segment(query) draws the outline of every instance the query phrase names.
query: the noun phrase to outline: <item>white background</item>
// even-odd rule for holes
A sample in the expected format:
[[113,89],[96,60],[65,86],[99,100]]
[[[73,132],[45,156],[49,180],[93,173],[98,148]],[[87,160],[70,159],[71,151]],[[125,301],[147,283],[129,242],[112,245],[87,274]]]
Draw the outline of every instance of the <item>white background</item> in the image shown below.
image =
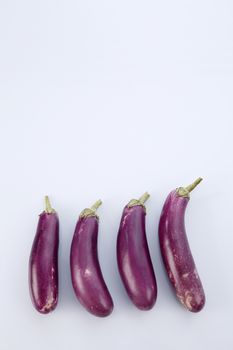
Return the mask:
[[[0,346],[1,350],[96,349],[190,349],[221,349],[228,350],[233,348],[233,276],[233,223],[232,187],[233,175],[233,5],[231,0],[162,1],[56,0],[1,0],[0,5],[0,180]],[[189,240],[206,293],[207,300],[205,309],[198,314],[189,313],[177,302],[166,277],[160,257],[157,230],[162,205],[170,190],[193,181],[199,175],[205,179],[192,194],[186,217],[186,223]],[[158,284],[158,298],[155,307],[149,313],[136,310],[127,297],[118,274],[115,256],[116,236],[123,206],[133,197],[139,197],[146,189],[152,195],[147,204],[147,233]],[[69,259],[70,242],[79,212],[99,198],[104,202],[100,209],[99,256],[104,276],[115,303],[115,310],[109,318],[99,319],[86,312],[75,298],[70,282]],[[43,209],[43,197],[47,193],[60,217],[60,297],[57,309],[49,315],[43,316],[34,310],[29,297],[27,276],[28,260],[39,214]]]

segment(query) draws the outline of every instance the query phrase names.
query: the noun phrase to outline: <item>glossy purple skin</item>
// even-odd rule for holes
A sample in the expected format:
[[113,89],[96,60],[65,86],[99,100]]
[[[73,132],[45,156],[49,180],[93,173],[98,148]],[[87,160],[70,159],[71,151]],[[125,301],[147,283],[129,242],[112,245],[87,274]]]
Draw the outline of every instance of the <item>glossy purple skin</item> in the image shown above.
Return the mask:
[[55,309],[58,301],[58,258],[59,236],[59,225],[57,213],[48,213],[44,212],[39,216],[39,220],[36,233],[31,251],[29,263],[29,283],[31,299],[37,311],[41,313],[46,314]]
[[98,219],[95,215],[90,217],[80,218],[77,223],[74,234],[71,246],[70,261],[72,283],[76,295],[82,305],[91,313],[96,316],[103,317],[108,316],[113,311],[113,302],[104,280],[99,264],[97,247],[98,229]]
[[168,195],[161,214],[159,226],[159,235],[160,247],[162,256],[168,276],[175,290],[177,297],[180,301],[189,311],[196,312],[200,311],[204,307],[205,301],[205,296],[201,281],[198,274],[191,252],[186,234],[184,218],[185,218],[185,212],[189,199],[188,197],[182,197],[174,190]]
[[125,207],[122,216],[117,239],[117,259],[120,275],[126,290],[129,297],[135,305],[137,307],[142,310],[149,310],[154,306],[157,296],[157,287],[156,280],[151,260],[146,236],[145,225],[145,210],[142,205],[136,205],[131,207]]

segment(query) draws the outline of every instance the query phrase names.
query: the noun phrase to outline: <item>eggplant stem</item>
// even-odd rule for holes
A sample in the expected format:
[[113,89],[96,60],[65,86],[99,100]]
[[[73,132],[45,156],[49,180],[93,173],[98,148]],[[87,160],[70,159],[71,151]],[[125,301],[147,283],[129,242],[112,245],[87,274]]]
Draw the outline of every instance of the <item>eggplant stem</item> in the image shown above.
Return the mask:
[[54,211],[54,209],[52,207],[48,196],[46,194],[45,199],[45,212],[49,214],[53,213]]
[[102,202],[103,201],[99,200],[97,201],[89,208],[85,208],[80,214],[80,218],[95,217],[99,218],[98,217],[96,213],[97,210],[102,203]]
[[146,212],[146,208],[144,204],[148,199],[150,196],[148,192],[146,192],[138,199],[132,199],[127,205],[128,208],[132,208],[130,207],[141,205],[144,209]]
[[193,190],[202,180],[203,179],[199,177],[198,179],[197,179],[191,184],[186,187],[180,187],[175,191],[177,192],[179,196],[184,197],[190,198],[189,197],[189,195],[192,190],[193,192]]
[[197,179],[191,184],[186,187],[185,186],[185,190],[189,193],[194,190],[197,185],[203,180],[200,176],[198,179]]
[[139,202],[143,204],[147,201],[150,196],[148,192],[146,192],[139,198]]
[[99,200],[97,201],[92,205],[90,209],[94,212],[96,212],[98,208],[99,208],[102,203],[102,202],[103,201]]

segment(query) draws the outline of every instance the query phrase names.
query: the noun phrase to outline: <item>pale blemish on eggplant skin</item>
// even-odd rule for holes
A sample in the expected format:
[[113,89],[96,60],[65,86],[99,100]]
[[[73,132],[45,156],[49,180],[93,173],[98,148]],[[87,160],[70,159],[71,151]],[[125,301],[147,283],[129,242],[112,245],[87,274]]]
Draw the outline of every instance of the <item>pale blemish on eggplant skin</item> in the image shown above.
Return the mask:
[[159,228],[159,239],[161,252],[165,267],[170,281],[173,286],[178,299],[189,311],[196,312],[200,311],[205,306],[205,296],[202,284],[195,265],[189,245],[186,233],[184,220],[186,208],[189,200],[189,195],[182,196],[174,189],[168,196],[165,202],[160,219]]

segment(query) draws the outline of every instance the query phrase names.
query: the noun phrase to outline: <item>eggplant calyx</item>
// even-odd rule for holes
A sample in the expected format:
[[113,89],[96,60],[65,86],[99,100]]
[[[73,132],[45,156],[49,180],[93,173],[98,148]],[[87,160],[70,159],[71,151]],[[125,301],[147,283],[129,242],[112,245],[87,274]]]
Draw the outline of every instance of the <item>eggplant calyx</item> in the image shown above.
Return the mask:
[[128,208],[132,208],[130,207],[141,205],[144,209],[146,212],[146,208],[144,204],[148,199],[150,196],[148,192],[146,192],[138,199],[134,199],[130,200],[130,201],[127,205]]
[[102,201],[100,200],[96,201],[91,207],[92,208],[85,208],[80,214],[80,218],[95,217],[99,218],[98,217],[98,215],[96,213],[97,210],[102,203]]
[[198,179],[197,179],[191,184],[186,187],[180,187],[175,191],[177,192],[179,196],[184,197],[190,198],[189,197],[190,192],[194,190],[199,183],[203,180],[200,176]]

